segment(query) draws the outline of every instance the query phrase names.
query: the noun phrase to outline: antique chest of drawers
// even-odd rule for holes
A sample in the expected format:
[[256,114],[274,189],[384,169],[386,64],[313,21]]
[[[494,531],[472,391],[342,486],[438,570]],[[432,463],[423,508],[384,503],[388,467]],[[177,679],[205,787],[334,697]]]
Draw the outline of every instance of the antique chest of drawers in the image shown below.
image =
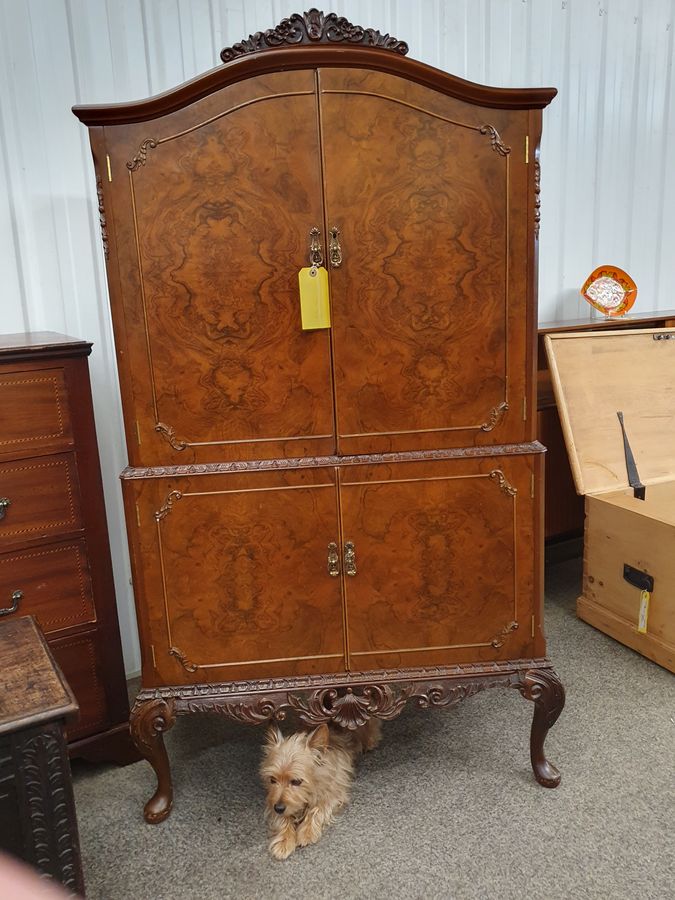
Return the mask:
[[77,698],[81,717],[67,728],[71,754],[121,762],[136,759],[128,729],[128,705],[87,363],[92,344],[49,332],[0,336],[0,618],[34,615]]

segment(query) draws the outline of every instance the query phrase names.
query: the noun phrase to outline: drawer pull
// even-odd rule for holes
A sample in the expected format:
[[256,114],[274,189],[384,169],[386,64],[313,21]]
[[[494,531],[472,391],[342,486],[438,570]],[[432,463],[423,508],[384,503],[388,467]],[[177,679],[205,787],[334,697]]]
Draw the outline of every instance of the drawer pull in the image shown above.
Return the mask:
[[0,498],[0,521],[5,517],[7,507],[12,504],[9,498]]
[[344,544],[344,563],[346,574],[349,576],[356,576],[357,573],[356,562],[355,546],[353,542],[349,541]]
[[331,541],[328,545],[328,561],[327,559],[328,574],[332,577],[337,577],[340,571],[339,562],[339,557],[337,544]]
[[18,610],[19,603],[23,597],[23,591],[19,590],[15,590],[12,594],[12,606],[0,609],[0,616],[10,615]]

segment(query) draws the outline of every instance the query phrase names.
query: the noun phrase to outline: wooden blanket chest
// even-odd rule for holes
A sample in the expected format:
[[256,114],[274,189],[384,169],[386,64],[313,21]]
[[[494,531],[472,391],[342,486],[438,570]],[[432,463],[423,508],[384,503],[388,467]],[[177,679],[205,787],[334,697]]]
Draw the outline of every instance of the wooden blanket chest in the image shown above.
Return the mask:
[[[566,444],[578,494],[585,494],[584,574],[582,592],[576,607],[580,618],[670,670],[675,672],[675,329],[649,329],[637,331],[581,332],[546,336],[546,347]],[[631,486],[622,428],[618,413],[622,413],[627,442],[643,489]]]

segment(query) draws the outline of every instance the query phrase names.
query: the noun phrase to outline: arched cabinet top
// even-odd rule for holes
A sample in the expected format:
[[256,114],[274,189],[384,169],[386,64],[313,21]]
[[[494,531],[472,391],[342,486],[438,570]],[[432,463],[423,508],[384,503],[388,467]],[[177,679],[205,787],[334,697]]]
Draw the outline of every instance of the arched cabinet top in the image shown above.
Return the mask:
[[228,85],[256,76],[284,70],[338,67],[370,69],[398,76],[420,84],[462,101],[483,107],[511,109],[541,109],[548,105],[557,93],[556,88],[498,88],[473,83],[407,57],[407,44],[377,30],[353,25],[344,18],[313,9],[306,13],[294,15],[282,21],[276,28],[258,33],[220,52],[224,64],[177,87],[144,100],[102,105],[82,105],[73,107],[73,112],[86,126],[107,126],[147,121],[182,109]]

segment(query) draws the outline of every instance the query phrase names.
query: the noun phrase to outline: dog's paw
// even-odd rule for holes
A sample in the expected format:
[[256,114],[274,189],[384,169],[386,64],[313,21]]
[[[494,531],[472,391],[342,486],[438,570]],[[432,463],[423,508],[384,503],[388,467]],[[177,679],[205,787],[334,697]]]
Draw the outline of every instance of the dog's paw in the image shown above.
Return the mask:
[[298,846],[302,847],[317,843],[322,834],[322,830],[321,826],[317,824],[316,820],[311,816],[302,821],[297,829],[296,836]]
[[296,840],[295,835],[283,835],[275,838],[270,841],[269,850],[272,856],[278,860],[283,860],[288,858],[296,849]]

